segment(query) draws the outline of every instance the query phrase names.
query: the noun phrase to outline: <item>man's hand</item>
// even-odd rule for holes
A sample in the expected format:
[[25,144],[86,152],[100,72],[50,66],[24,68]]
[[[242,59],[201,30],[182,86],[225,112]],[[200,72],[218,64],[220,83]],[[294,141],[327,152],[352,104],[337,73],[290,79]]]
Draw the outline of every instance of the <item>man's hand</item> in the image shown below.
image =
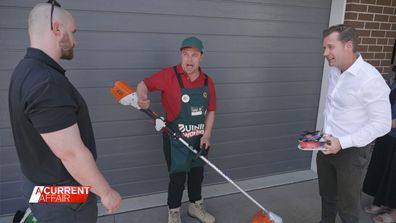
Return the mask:
[[148,93],[149,93],[148,89],[144,82],[145,81],[142,81],[137,85],[136,92],[138,96],[138,105],[143,109],[148,109],[150,106],[150,101],[148,97]]
[[[200,147],[201,149],[205,149],[205,150],[210,147],[211,143],[210,145],[210,137],[208,136],[203,135],[200,140]],[[205,143],[205,148],[203,148],[203,146]]]
[[327,155],[330,154],[334,154],[338,153],[341,149],[341,146],[338,138],[331,136],[326,136],[325,138],[328,142],[325,143],[325,146],[326,150],[322,150],[322,154],[323,153]]
[[148,95],[139,95],[138,98],[138,105],[143,109],[148,109],[150,106],[150,101],[147,96]]
[[108,214],[112,214],[113,213],[121,206],[122,200],[121,195],[120,197],[119,193],[112,189],[110,189],[109,192],[104,195],[105,196],[100,197],[103,205],[106,209]]

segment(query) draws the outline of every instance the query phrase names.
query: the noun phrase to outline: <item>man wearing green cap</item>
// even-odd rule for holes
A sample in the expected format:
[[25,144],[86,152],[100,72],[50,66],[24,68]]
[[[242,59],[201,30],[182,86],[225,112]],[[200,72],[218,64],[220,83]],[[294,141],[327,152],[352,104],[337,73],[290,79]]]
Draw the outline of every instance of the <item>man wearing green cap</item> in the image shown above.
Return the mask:
[[[207,150],[210,145],[212,128],[214,123],[216,106],[216,94],[213,80],[201,70],[200,63],[203,58],[203,52],[204,48],[200,39],[194,37],[184,39],[180,48],[181,56],[181,63],[173,67],[165,68],[140,82],[137,87],[138,101],[139,106],[145,109],[149,108],[150,104],[148,93],[154,91],[161,91],[161,100],[163,108],[166,113],[166,120],[167,126],[177,132],[193,147],[199,149]],[[204,209],[201,193],[204,170],[203,163],[200,159],[195,160],[192,153],[181,143],[166,133],[163,133],[163,147],[169,173],[170,181],[168,187],[168,200],[167,202],[169,210],[168,223],[181,223],[180,212],[180,207],[186,179],[187,178],[189,205],[188,214],[204,223],[215,223],[215,218]]]

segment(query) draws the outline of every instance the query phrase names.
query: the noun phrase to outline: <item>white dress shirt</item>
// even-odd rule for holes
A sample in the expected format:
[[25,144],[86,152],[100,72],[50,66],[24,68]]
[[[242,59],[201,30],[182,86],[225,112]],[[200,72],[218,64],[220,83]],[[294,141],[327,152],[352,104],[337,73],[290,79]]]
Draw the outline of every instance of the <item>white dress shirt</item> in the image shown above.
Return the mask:
[[390,89],[379,72],[371,65],[364,61],[360,54],[356,61],[343,73],[337,67],[331,67],[329,74],[329,84],[324,113],[324,127],[323,132],[338,138],[343,149],[351,147],[362,147],[367,145],[375,139],[388,133],[391,129],[391,109],[389,99]]

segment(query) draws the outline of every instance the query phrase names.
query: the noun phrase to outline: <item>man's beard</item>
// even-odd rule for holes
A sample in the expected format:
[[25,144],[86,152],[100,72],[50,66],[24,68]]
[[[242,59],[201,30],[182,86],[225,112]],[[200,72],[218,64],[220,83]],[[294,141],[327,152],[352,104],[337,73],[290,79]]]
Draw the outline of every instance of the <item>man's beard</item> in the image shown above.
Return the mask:
[[68,36],[69,35],[64,35],[64,36],[59,43],[61,50],[61,59],[69,60],[73,59],[74,55],[74,49],[73,51],[74,46],[72,46],[68,43],[70,43]]
[[73,59],[74,55],[74,53],[73,48],[69,49],[62,49],[61,59],[69,60]]

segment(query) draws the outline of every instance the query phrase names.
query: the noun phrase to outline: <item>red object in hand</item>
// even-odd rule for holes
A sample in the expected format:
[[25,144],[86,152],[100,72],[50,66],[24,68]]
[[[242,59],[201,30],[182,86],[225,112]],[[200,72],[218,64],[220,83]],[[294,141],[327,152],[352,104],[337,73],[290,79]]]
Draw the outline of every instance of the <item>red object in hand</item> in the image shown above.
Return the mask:
[[317,141],[300,141],[299,144],[302,149],[309,149],[316,148],[321,146],[321,143]]

